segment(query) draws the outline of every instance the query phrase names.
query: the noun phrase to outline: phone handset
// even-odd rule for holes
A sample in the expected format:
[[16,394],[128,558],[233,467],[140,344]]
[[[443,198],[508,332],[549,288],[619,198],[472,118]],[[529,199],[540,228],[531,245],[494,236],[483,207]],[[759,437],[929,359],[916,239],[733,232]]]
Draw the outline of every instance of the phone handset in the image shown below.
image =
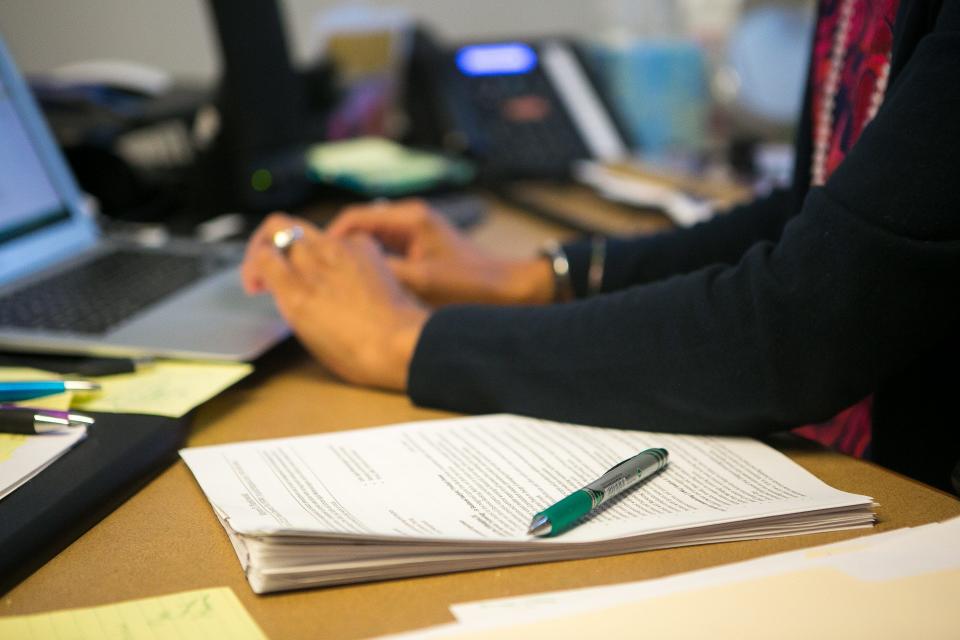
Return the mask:
[[564,105],[587,148],[594,159],[612,161],[626,157],[630,153],[610,115],[597,93],[580,61],[570,46],[564,42],[552,40],[544,43],[540,49],[541,66]]

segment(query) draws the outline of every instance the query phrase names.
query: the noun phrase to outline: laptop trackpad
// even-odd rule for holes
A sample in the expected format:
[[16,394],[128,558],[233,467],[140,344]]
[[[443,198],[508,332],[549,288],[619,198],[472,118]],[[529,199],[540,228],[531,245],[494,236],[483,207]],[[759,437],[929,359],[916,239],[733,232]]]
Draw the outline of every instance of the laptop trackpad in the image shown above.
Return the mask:
[[233,268],[206,280],[177,294],[108,336],[107,343],[113,345],[136,345],[143,350],[172,357],[180,357],[251,360],[288,334],[289,330],[275,309],[269,296],[248,297],[242,290],[238,268]]

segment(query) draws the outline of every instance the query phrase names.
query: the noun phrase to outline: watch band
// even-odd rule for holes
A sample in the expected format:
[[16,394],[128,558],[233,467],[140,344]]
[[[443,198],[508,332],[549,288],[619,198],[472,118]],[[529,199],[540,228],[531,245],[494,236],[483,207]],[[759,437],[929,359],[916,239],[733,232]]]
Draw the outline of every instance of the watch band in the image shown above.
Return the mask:
[[587,277],[587,296],[602,294],[605,269],[607,245],[607,239],[603,236],[597,235],[592,238],[591,245],[591,254]]

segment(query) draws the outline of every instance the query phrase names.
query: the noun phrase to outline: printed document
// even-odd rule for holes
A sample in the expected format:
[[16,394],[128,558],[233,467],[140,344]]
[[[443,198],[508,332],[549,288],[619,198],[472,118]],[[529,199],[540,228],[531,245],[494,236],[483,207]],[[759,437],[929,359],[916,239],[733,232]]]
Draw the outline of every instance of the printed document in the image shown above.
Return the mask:
[[[504,415],[431,421],[328,434],[189,449],[180,452],[232,538],[255,591],[368,580],[470,568],[612,554],[652,548],[868,526],[873,522],[871,498],[834,490],[767,445],[748,438],[690,436],[579,426]],[[555,538],[531,538],[525,534],[532,515],[593,480],[619,462],[651,447],[664,447],[670,452],[670,464],[662,472],[588,516],[582,524]]]

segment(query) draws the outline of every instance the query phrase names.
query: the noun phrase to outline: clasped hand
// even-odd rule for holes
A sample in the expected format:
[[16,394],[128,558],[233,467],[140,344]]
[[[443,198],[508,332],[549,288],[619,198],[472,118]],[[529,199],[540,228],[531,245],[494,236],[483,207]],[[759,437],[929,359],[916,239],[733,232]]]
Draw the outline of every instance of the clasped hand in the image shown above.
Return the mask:
[[[282,214],[271,214],[250,238],[242,270],[244,288],[249,294],[270,293],[278,309],[305,347],[334,373],[352,383],[405,391],[409,365],[432,305],[466,302],[498,304],[543,303],[552,299],[552,277],[544,260],[510,261],[487,256],[420,200],[392,203],[348,208],[323,232],[307,221]],[[276,232],[297,225],[305,232],[283,255],[271,241]]]

